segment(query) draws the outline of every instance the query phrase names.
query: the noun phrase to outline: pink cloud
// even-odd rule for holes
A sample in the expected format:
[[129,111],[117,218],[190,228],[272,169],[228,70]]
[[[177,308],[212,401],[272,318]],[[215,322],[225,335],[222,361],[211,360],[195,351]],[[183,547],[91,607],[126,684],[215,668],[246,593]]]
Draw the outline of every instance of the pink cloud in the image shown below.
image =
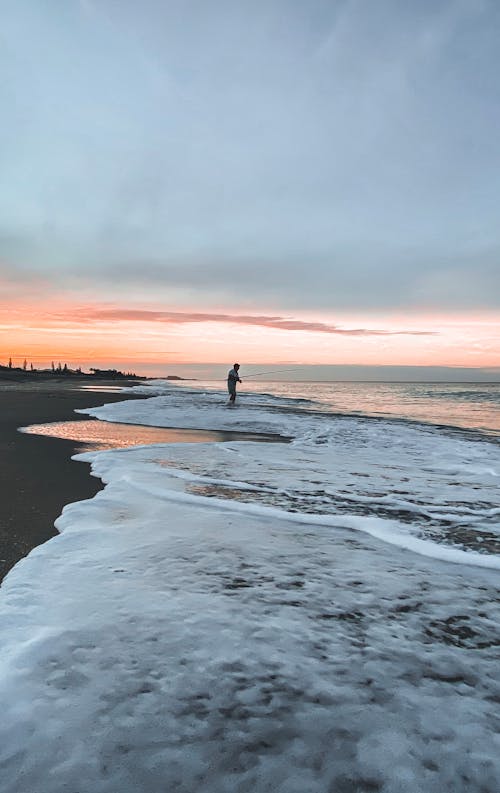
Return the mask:
[[177,324],[213,322],[256,326],[280,330],[314,332],[352,336],[437,335],[436,331],[396,330],[390,330],[363,328],[344,328],[327,323],[296,320],[279,316],[217,314],[193,312],[178,312],[143,309],[101,309],[89,308],[75,311],[71,316],[87,321],[128,321],[159,322],[167,324]]

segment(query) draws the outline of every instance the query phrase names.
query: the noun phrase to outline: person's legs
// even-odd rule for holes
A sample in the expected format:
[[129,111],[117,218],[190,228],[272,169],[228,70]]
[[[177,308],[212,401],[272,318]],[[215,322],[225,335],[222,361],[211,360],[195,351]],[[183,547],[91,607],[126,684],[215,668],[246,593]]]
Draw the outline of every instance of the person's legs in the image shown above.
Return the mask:
[[232,403],[234,403],[236,398],[236,389],[234,385],[233,387],[229,387],[229,392],[230,396],[229,397],[229,401]]

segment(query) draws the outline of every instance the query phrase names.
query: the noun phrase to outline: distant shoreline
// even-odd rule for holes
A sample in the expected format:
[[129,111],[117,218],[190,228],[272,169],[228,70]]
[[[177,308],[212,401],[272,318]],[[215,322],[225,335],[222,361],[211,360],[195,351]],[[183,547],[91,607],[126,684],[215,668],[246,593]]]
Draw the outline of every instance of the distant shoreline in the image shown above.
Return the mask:
[[74,383],[79,384],[105,384],[129,386],[136,385],[142,381],[166,380],[173,381],[193,381],[197,378],[187,378],[175,375],[167,375],[163,377],[153,377],[149,376],[120,374],[116,375],[100,375],[89,373],[73,373],[65,374],[61,372],[48,372],[13,369],[6,367],[0,367],[0,385],[5,382],[19,384],[26,383],[51,383],[55,386]]
[[74,381],[79,383],[84,382],[113,381],[113,383],[117,382],[132,381],[135,383],[142,380],[159,379],[146,376],[134,375],[108,375],[102,376],[89,373],[76,373],[72,372],[67,374],[60,372],[46,372],[3,368],[0,369],[0,382],[4,380],[17,382],[32,381],[43,382],[48,381],[57,384]]

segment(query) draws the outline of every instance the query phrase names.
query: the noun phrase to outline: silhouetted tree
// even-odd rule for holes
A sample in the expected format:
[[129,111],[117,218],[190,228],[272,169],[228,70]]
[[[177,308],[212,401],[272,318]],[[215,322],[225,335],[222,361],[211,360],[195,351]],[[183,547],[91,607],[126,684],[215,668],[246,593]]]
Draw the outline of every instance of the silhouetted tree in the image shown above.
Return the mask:
[[101,369],[90,367],[90,370],[94,375],[102,377],[107,377],[112,379],[130,377],[136,378],[136,375],[132,373],[127,373],[126,375],[121,371],[114,369]]

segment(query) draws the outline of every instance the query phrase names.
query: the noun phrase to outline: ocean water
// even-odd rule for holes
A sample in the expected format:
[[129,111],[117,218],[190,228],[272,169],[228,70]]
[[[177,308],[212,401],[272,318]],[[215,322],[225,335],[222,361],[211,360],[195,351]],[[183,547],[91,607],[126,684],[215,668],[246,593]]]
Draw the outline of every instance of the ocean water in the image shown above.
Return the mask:
[[244,381],[237,408],[227,407],[227,394],[220,383],[175,384],[157,380],[138,387],[146,397],[80,411],[103,421],[145,426],[280,434],[287,442],[165,443],[77,454],[106,485],[92,500],[67,505],[56,524],[61,534],[31,553],[9,573],[0,592],[0,760],[4,793],[133,792],[296,793],[495,793],[500,789],[499,684],[500,622],[500,457],[497,385],[264,384]]
[[[216,382],[197,383],[194,388],[155,380],[141,389],[156,397],[135,405],[130,402],[88,411],[97,418],[147,425],[276,433],[293,440],[289,448],[247,450],[237,468],[236,479],[244,481],[245,487],[236,487],[231,463],[223,450],[212,452],[204,467],[195,449],[192,463],[187,463],[184,452],[179,464],[210,480],[197,485],[198,495],[275,508],[291,513],[309,515],[324,523],[354,520],[357,527],[404,547],[441,558],[454,559],[496,567],[500,557],[500,384],[485,384],[259,383],[252,381],[241,386],[236,408],[227,407],[225,393]],[[263,468],[265,487],[260,487]]]
[[[500,436],[500,383],[435,383],[311,382],[266,382],[250,376],[240,387],[242,397],[249,392],[262,393],[291,399],[304,408],[382,418],[397,418],[445,426],[450,426],[480,431],[488,435]],[[201,387],[219,389],[221,384],[207,381]]]

